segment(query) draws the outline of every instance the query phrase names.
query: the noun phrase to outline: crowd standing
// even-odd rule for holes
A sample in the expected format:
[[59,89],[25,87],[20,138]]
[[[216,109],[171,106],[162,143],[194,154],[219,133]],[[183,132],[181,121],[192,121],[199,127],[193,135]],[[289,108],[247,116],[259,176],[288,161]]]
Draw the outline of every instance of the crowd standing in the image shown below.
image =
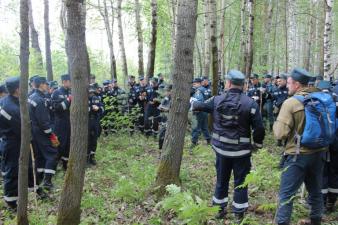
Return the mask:
[[[248,187],[241,187],[251,168],[251,154],[262,147],[265,133],[269,131],[274,133],[278,145],[285,149],[281,158],[282,173],[276,221],[279,224],[290,224],[293,197],[304,182],[309,194],[308,203],[311,207],[310,219],[307,224],[320,224],[324,210],[333,212],[338,193],[338,141],[335,123],[337,119],[336,111],[338,88],[334,82],[324,81],[322,76],[313,77],[304,69],[296,68],[289,74],[280,74],[276,77],[265,73],[261,83],[259,74],[252,74],[248,80],[240,71],[232,70],[225,75],[223,82],[219,83],[219,93],[212,97],[211,84],[207,76],[193,78],[191,92],[191,145],[189,149],[191,154],[198,143],[201,132],[207,144],[211,146],[216,155],[216,169],[217,177],[212,203],[220,207],[217,218],[226,218],[230,177],[234,174],[234,187],[232,210],[238,222],[242,221],[249,206]],[[105,80],[100,86],[96,81],[95,75],[91,75],[88,87],[88,115],[89,119],[87,159],[88,165],[96,165],[95,157],[98,139],[101,134],[106,135],[117,132],[120,128],[117,117],[128,116],[128,131],[132,134],[137,131],[142,133],[147,137],[159,138],[159,149],[162,149],[171,101],[172,85],[166,83],[162,74],[150,79],[139,77],[137,82],[135,76],[129,76],[127,90],[122,89],[115,80]],[[71,86],[71,77],[67,74],[63,74],[60,85],[55,81],[47,81],[45,77],[37,75],[30,78],[30,90],[28,94],[28,102],[32,133],[31,148],[33,153],[30,159],[29,188],[37,186],[37,192],[41,198],[46,198],[46,192],[53,189],[53,179],[59,162],[66,171],[70,147],[70,108],[72,103]],[[20,112],[18,99],[20,82],[18,77],[10,77],[0,88],[0,137],[1,167],[4,191],[4,199],[10,208],[15,209],[18,196],[18,163],[20,148]],[[317,134],[308,133],[308,122],[311,115],[311,107],[317,107],[320,119]],[[306,135],[312,137],[317,143],[309,145],[305,140]],[[209,128],[209,113],[212,118],[212,133]],[[37,184],[33,183],[33,173],[37,174]],[[32,167],[32,160],[35,160],[35,168]],[[323,135],[318,138],[310,135]],[[325,142],[322,138],[330,140]],[[329,132],[332,137],[328,138]]]

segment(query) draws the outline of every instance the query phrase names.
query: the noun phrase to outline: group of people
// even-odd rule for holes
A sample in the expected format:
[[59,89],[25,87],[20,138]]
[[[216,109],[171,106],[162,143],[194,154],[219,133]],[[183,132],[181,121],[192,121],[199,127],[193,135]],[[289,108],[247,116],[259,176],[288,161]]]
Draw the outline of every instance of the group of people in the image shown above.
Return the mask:
[[[205,138],[211,145],[216,155],[216,170],[217,176],[214,194],[212,200],[213,204],[220,207],[217,218],[226,220],[230,179],[232,172],[234,176],[234,189],[232,209],[237,222],[241,223],[249,206],[248,199],[248,187],[243,187],[243,183],[251,168],[251,154],[258,149],[262,148],[266,130],[273,130],[274,135],[280,146],[283,146],[283,170],[281,178],[278,205],[276,216],[276,223],[280,225],[290,225],[294,198],[303,182],[308,192],[307,202],[311,211],[309,219],[303,220],[300,224],[319,225],[324,211],[333,212],[338,194],[338,136],[337,129],[338,85],[329,81],[324,81],[321,76],[313,77],[305,69],[295,68],[289,75],[283,74],[274,78],[270,75],[264,75],[264,83],[260,84],[258,75],[253,74],[248,82],[240,71],[232,70],[225,76],[225,89],[222,94],[206,99],[201,98],[200,80],[194,80],[194,84],[199,90],[191,98],[191,109],[199,118],[200,127],[204,126]],[[211,113],[213,121],[212,128],[213,132],[210,139],[207,127],[207,116],[200,113]],[[263,122],[264,113],[270,126]]]

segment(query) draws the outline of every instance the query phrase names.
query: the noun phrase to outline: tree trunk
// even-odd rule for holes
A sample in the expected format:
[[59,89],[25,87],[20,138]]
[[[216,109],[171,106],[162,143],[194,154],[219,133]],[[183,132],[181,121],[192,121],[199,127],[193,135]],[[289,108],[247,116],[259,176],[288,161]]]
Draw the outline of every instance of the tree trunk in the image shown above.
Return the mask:
[[242,69],[240,70],[244,73],[245,73],[246,57],[246,42],[247,38],[246,21],[246,8],[247,0],[241,0],[241,30],[239,54],[239,58],[238,67]]
[[277,30],[279,15],[279,1],[277,1],[276,4],[275,16],[274,21],[274,25],[273,42],[273,48],[271,60],[271,73],[275,73],[276,55],[277,57],[278,52],[277,39],[280,40],[277,37]]
[[204,41],[204,74],[202,75],[209,77],[210,73],[210,58],[211,60],[210,54],[210,50],[211,46],[210,41],[210,23],[209,14],[210,16],[209,7],[209,0],[204,0]]
[[27,212],[28,196],[28,177],[30,145],[31,135],[30,120],[28,112],[27,101],[28,86],[29,70],[29,5],[27,0],[20,0],[20,23],[21,27],[20,38],[20,72],[21,76],[20,81],[20,93],[19,100],[20,104],[21,126],[21,137],[20,152],[19,163],[18,186],[18,193],[19,201],[18,199],[17,218],[17,225],[27,225],[29,224]]
[[315,35],[316,27],[315,18],[313,14],[314,12],[315,2],[312,0],[311,0],[310,5],[310,16],[308,24],[308,34],[305,47],[304,56],[304,68],[308,71],[310,71],[310,63],[312,56],[311,52],[312,48],[312,43],[315,42]]
[[318,42],[319,40],[318,49],[319,49],[317,62],[318,68],[318,73],[323,76],[324,74],[324,40],[325,22],[325,15],[326,13],[325,4],[324,0],[322,3],[320,0],[319,5],[320,5],[319,8],[323,8],[323,10],[318,10]]
[[[195,72],[198,71],[200,72],[197,74],[202,74],[203,70],[203,66],[202,57],[201,51],[197,41],[195,41],[196,50],[198,58],[198,60],[199,70],[195,70]],[[197,65],[197,62],[196,63]]]
[[34,24],[33,13],[32,5],[31,0],[28,0],[29,10],[29,22],[30,30],[31,42],[31,46],[34,50],[37,58],[38,66],[41,70],[43,67],[43,63],[42,59],[43,59],[40,46],[39,43],[38,33],[36,29]]
[[53,79],[52,59],[51,56],[51,42],[50,38],[49,19],[49,0],[44,0],[44,21],[45,39],[45,51],[46,65],[47,77],[48,81],[52,81]]
[[143,39],[142,28],[142,24],[140,14],[140,9],[141,9],[140,5],[139,0],[135,0],[135,9],[134,7],[135,12],[136,28],[138,43],[138,75],[140,76],[144,76],[144,70],[143,53]]
[[288,0],[284,0],[284,24],[285,36],[284,34],[285,42],[285,72],[287,73],[289,69],[289,50],[288,52],[289,46],[289,42],[288,44],[289,37],[288,15]]
[[124,43],[124,38],[122,20],[122,15],[121,10],[122,0],[118,0],[117,3],[117,16],[119,40],[119,44],[121,53],[122,63],[122,70],[124,78],[124,84],[125,86],[126,82],[128,76],[128,72],[126,55]]
[[117,78],[116,69],[116,61],[114,52],[113,35],[113,28],[112,30],[114,23],[114,14],[113,5],[111,5],[112,11],[112,21],[110,25],[109,12],[108,14],[107,0],[103,0],[103,8],[102,10],[100,0],[98,0],[98,5],[100,14],[102,17],[104,21],[107,37],[109,49],[110,63],[110,69],[111,79],[115,79]]
[[71,109],[71,139],[70,154],[68,164],[68,168],[65,177],[65,181],[59,205],[57,223],[59,225],[72,225],[79,224],[81,212],[80,206],[84,181],[87,146],[88,132],[88,91],[87,93],[89,70],[89,66],[86,42],[83,7],[84,3],[77,0],[67,0],[66,4],[67,8],[67,17],[68,25],[67,29],[68,43],[68,61],[71,62],[70,73],[72,80],[72,91],[73,99]]
[[253,52],[254,34],[254,13],[255,5],[254,0],[248,0],[248,7],[249,21],[248,26],[249,28],[249,32],[246,50],[246,60],[245,73],[248,78],[251,75],[253,62]]
[[147,68],[147,73],[146,75],[148,80],[154,76],[155,59],[156,53],[157,32],[157,0],[151,0],[152,17],[151,24],[151,31],[149,49],[148,59]]
[[[66,55],[69,55],[68,50],[69,52],[68,41],[68,37],[67,30],[68,26],[67,15],[66,17],[67,11],[66,2],[64,1],[63,0],[61,4],[60,17],[60,25],[63,31],[65,42],[65,49]],[[70,73],[70,63],[67,59],[68,73]]]
[[331,29],[332,23],[332,12],[334,1],[332,0],[324,0],[325,4],[326,13],[325,14],[325,20],[324,39],[324,78],[325,80],[329,80],[330,79],[331,65],[331,35],[332,27]]
[[176,43],[174,67],[173,82],[173,100],[169,114],[168,122],[168,126],[164,141],[163,150],[159,164],[156,181],[156,186],[161,188],[158,189],[160,194],[163,194],[165,186],[169,184],[180,184],[179,177],[184,144],[184,140],[188,117],[187,117],[189,106],[190,90],[194,72],[193,69],[193,57],[196,29],[197,0],[178,0],[178,6]]
[[266,15],[264,27],[264,39],[263,37],[264,43],[264,53],[262,57],[262,65],[264,68],[264,72],[267,73],[268,71],[268,66],[270,51],[270,36],[272,24],[273,11],[274,7],[273,8],[273,3],[271,0],[267,0],[266,7]]
[[297,66],[297,55],[296,55],[299,51],[299,47],[297,43],[297,24],[295,12],[296,12],[296,2],[293,0],[288,0],[288,7],[287,9],[289,26],[288,31],[288,45],[290,51],[288,56],[289,60],[288,64],[290,68],[289,69],[293,68],[293,67]]
[[[223,75],[225,74],[225,18],[226,8],[225,10],[227,0],[222,0],[221,9],[223,10],[221,16],[222,14],[221,20],[219,40],[219,51],[218,55],[219,59],[218,65],[219,63],[219,70],[222,76]],[[230,23],[228,29],[231,30],[231,26]]]
[[210,32],[211,48],[212,58],[211,56],[212,64],[212,82],[213,80],[212,87],[212,94],[213,96],[217,95],[218,91],[218,82],[219,78],[218,71],[218,58],[217,39],[217,30],[216,32],[217,26],[217,8],[216,1],[214,0],[209,0],[210,20]]

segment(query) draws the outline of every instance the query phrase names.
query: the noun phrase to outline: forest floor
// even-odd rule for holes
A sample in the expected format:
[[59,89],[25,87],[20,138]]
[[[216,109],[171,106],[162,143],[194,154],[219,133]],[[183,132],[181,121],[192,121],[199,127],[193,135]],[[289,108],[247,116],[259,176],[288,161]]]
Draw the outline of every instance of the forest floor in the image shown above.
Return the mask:
[[[138,135],[131,136],[127,135],[115,135],[101,138],[99,144],[97,152],[97,165],[87,169],[86,174],[84,192],[82,200],[82,224],[136,224],[202,224],[202,220],[207,219],[206,224],[224,224],[223,221],[213,219],[215,210],[210,207],[215,181],[215,170],[214,166],[215,156],[209,145],[202,144],[195,148],[192,154],[189,154],[190,137],[187,135],[181,170],[181,177],[182,185],[180,194],[176,194],[180,188],[172,187],[175,193],[159,201],[150,193],[150,188],[154,182],[160,153],[157,147],[157,143],[153,138],[148,139]],[[249,185],[250,201],[250,207],[243,224],[254,224],[259,225],[272,224],[277,203],[277,196],[279,184],[280,171],[278,167],[281,149],[276,146],[270,135],[265,142],[265,148],[254,154],[252,162],[252,173],[246,178]],[[55,187],[49,200],[38,201],[36,206],[31,193],[30,195],[29,214],[30,224],[37,225],[56,224],[57,207],[63,181],[64,172],[60,170],[56,174]],[[308,211],[304,206],[304,201],[298,195],[295,199],[292,221],[295,225],[300,218],[307,218]],[[14,215],[5,208],[3,201],[0,201],[0,224],[16,224]],[[325,224],[338,224],[338,213],[336,209],[336,212],[325,216]],[[2,196],[2,186],[0,193]]]

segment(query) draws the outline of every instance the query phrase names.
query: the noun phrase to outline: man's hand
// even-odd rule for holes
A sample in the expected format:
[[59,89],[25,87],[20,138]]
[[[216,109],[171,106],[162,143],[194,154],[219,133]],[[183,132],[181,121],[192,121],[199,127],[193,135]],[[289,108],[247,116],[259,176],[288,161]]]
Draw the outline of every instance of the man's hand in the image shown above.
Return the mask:
[[98,111],[99,109],[100,108],[96,105],[93,105],[92,107],[94,111]]
[[57,136],[53,133],[52,133],[49,138],[53,147],[56,148],[60,145],[60,143]]

